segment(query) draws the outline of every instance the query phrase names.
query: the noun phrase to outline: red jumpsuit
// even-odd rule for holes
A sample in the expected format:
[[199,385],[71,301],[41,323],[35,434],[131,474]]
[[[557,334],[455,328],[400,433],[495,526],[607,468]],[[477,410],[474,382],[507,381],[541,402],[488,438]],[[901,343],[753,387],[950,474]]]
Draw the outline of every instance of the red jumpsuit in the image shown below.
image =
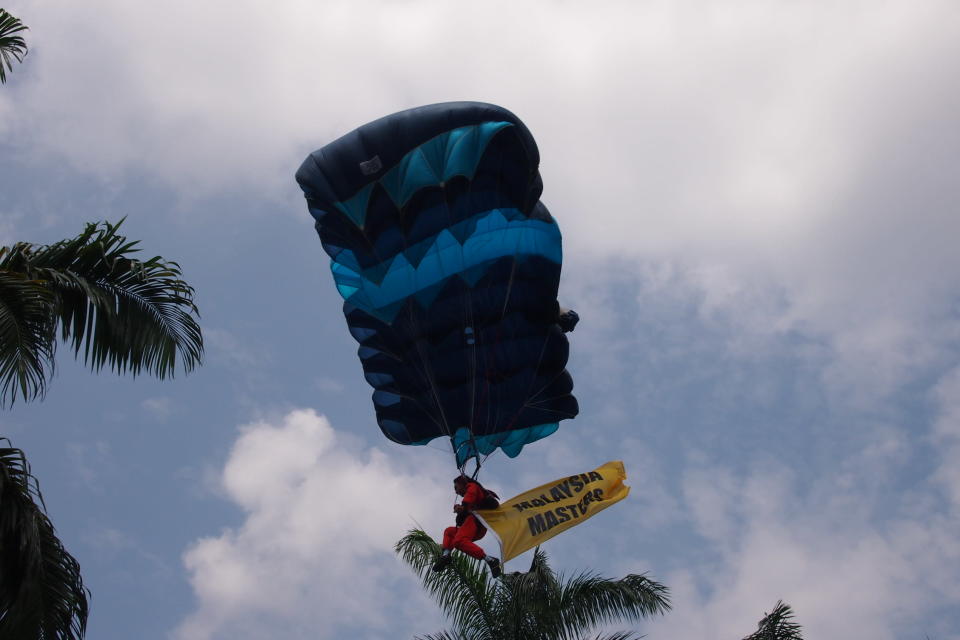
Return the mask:
[[[486,534],[486,529],[472,513],[467,513],[461,524],[457,526],[445,528],[442,545],[443,549],[457,549],[476,559],[483,559],[487,556],[483,549],[472,543],[482,538]],[[469,482],[461,503],[470,512],[484,497],[484,491],[477,482]]]

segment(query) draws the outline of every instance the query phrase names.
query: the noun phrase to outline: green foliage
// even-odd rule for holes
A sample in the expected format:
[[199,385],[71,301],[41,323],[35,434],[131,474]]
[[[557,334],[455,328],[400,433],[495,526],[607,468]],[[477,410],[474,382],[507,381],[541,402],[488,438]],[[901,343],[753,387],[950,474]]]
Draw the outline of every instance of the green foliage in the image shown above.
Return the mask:
[[[28,400],[44,395],[52,372],[58,339],[67,344],[96,372],[106,366],[119,373],[149,373],[161,378],[173,375],[178,363],[188,372],[202,361],[203,344],[193,288],[181,279],[180,265],[157,256],[143,261],[132,258],[138,246],[118,233],[121,223],[90,223],[78,237],[47,245],[20,243],[0,249],[0,404],[12,404],[18,396]],[[88,591],[84,588],[77,561],[65,550],[45,512],[39,488],[21,451],[10,446],[0,448],[0,638],[74,640],[84,636],[88,611]]]
[[18,396],[28,400],[43,396],[53,371],[58,329],[61,339],[96,372],[106,366],[118,373],[140,374],[145,371],[162,379],[174,374],[178,358],[187,373],[202,361],[203,345],[193,288],[181,279],[180,265],[157,256],[144,261],[132,258],[138,244],[117,233],[121,223],[90,223],[78,237],[39,247],[25,242],[0,249],[0,404],[11,405]]
[[[24,274],[0,270],[0,378],[4,383],[2,397],[9,397],[11,402],[18,391],[25,398],[42,394],[45,390],[47,377],[51,375],[55,350],[55,323],[51,321],[57,298],[52,290],[40,281],[31,279]],[[5,248],[0,250],[0,258],[4,255]]]
[[765,615],[759,622],[757,631],[743,639],[746,640],[802,640],[801,628],[799,624],[792,622],[793,612],[790,606],[779,600],[771,613]]
[[20,20],[11,15],[5,10],[0,7],[0,83],[6,83],[6,71],[13,69],[12,62],[14,58],[21,63],[28,50],[24,38],[15,34],[28,29]]
[[[417,640],[579,640],[596,627],[619,621],[634,622],[651,615],[665,613],[670,607],[667,588],[643,575],[629,575],[619,580],[613,580],[583,572],[569,580],[556,576],[548,564],[546,554],[537,549],[529,572],[506,574],[499,580],[491,578],[484,563],[455,552],[451,565],[446,570],[434,573],[431,566],[440,552],[440,546],[422,530],[412,530],[396,544],[396,551],[417,573],[426,591],[435,599],[450,621],[452,630],[421,637]],[[630,640],[639,636],[629,631],[596,636],[597,640]]]
[[[78,563],[63,547],[46,515],[39,487],[22,452],[10,446],[0,447],[0,638],[59,640],[73,640],[82,638],[85,632],[88,610],[88,592],[83,586]],[[9,440],[2,438],[0,444],[10,445]]]

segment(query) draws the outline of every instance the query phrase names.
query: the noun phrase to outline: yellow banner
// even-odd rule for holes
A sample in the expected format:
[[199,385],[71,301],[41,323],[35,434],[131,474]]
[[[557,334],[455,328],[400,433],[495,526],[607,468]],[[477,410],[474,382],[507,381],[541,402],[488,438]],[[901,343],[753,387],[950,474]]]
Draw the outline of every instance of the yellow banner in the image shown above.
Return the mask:
[[503,502],[498,509],[476,511],[475,515],[499,538],[503,563],[511,559],[574,526],[626,497],[630,488],[622,483],[627,478],[622,461],[611,461],[592,471],[567,477],[543,485]]

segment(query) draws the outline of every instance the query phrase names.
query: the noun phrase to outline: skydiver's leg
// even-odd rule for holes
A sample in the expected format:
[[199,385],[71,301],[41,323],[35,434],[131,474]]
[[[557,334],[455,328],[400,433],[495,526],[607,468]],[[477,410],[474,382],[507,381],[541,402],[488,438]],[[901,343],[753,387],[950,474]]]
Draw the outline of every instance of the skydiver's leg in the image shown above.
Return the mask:
[[443,549],[448,550],[454,548],[453,541],[457,533],[457,527],[452,526],[445,529],[443,536],[442,547]]
[[459,538],[454,541],[455,548],[476,559],[482,560],[487,556],[483,549],[476,545],[467,538]]
[[501,564],[498,558],[486,554],[482,548],[472,542],[478,539],[487,531],[480,528],[479,524],[474,517],[470,515],[459,528],[453,527],[447,528],[444,533],[443,553],[433,566],[433,571],[441,571],[451,562],[450,551],[451,547],[459,550],[476,559],[485,561],[489,567],[492,575],[495,579],[500,576],[502,572]]
[[453,547],[461,551],[474,558],[481,560],[485,558],[486,554],[483,549],[473,543],[474,540],[478,539],[478,524],[475,518],[471,514],[458,529],[452,543]]
[[454,541],[458,531],[457,527],[447,527],[444,532],[442,544],[442,552],[440,556],[435,562],[432,568],[435,572],[442,571],[451,561],[451,551],[454,547]]
[[486,554],[483,549],[472,543],[485,535],[486,529],[481,526],[474,516],[470,515],[459,529],[453,543],[456,548],[473,557],[484,561],[488,564],[492,576],[497,579],[502,573],[502,569],[501,564],[498,558]]

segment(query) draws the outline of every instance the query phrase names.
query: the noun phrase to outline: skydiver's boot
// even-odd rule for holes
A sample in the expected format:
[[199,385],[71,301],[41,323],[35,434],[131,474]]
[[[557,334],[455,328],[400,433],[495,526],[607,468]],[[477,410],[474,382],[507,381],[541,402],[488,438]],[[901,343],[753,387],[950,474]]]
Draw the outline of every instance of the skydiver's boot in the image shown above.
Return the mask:
[[501,564],[498,558],[487,555],[484,559],[487,563],[490,569],[492,577],[496,578],[500,577],[502,573],[502,569]]
[[444,549],[441,555],[435,562],[432,568],[433,572],[440,572],[449,565],[452,560],[451,553],[451,549]]

